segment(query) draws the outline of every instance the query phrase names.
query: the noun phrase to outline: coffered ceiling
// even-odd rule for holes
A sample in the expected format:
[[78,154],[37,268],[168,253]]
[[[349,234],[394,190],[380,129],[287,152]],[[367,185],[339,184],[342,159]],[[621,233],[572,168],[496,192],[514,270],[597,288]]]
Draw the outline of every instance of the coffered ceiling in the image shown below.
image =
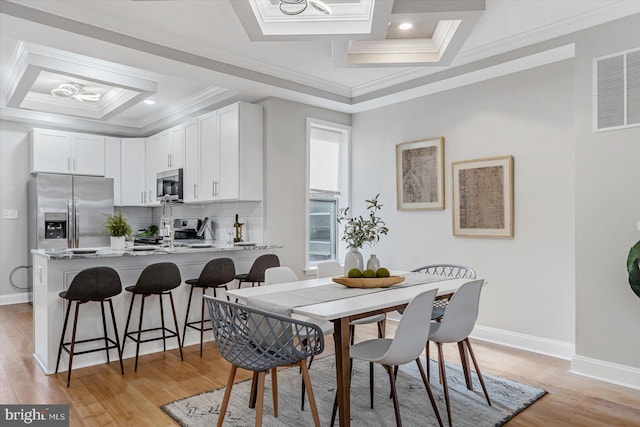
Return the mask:
[[[368,109],[497,75],[573,56],[573,48],[566,46],[539,47],[541,42],[640,11],[640,1],[567,0],[323,0],[332,11],[328,16],[309,6],[302,14],[290,16],[280,13],[278,0],[0,0],[0,118],[126,136],[146,136],[168,127],[184,119],[238,100],[255,101],[272,96],[351,113]],[[411,30],[399,30],[401,23],[412,23]],[[144,100],[156,101],[153,105],[144,104]]]

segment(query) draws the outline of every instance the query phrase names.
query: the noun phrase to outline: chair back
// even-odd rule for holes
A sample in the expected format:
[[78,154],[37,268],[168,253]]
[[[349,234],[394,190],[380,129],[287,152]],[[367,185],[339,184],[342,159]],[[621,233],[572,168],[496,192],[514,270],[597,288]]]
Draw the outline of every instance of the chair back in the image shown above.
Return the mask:
[[321,353],[324,349],[324,338],[321,329],[316,325],[265,311],[205,295],[204,299],[208,307],[217,348],[224,359],[236,366],[250,371],[265,371],[275,367],[296,363],[313,355]]
[[235,279],[235,263],[229,258],[217,258],[219,259],[214,259],[208,262],[203,269],[197,281],[197,285],[216,286],[222,285],[230,282]]
[[265,282],[265,270],[269,268],[276,267],[280,266],[280,262],[278,257],[274,254],[266,254],[260,256],[256,259],[252,265],[248,274],[245,280],[252,282]]
[[317,269],[317,278],[342,276],[344,272],[344,268],[336,261],[324,261],[326,262],[321,262],[316,265]]
[[480,279],[465,283],[455,292],[449,301],[447,308],[437,330],[433,340],[437,342],[458,342],[468,337],[474,326],[478,315],[480,294],[484,280]]
[[288,267],[281,266],[277,267],[272,267],[265,270],[264,283],[266,285],[271,285],[275,284],[291,282],[295,282],[299,280],[293,270]]
[[453,264],[434,264],[425,266],[412,270],[412,272],[416,272],[424,274],[453,278],[461,278],[476,279],[476,272],[471,268],[466,266]]
[[107,267],[96,267],[85,269],[79,272],[74,278],[64,296],[66,299],[78,301],[98,301],[112,297],[121,293],[122,289],[121,281],[119,275],[113,268]]
[[414,297],[406,308],[397,328],[392,342],[386,354],[378,362],[384,364],[398,366],[412,361],[419,357],[425,347],[430,329],[433,304],[437,292],[437,288],[422,293]]
[[180,272],[176,264],[169,262],[162,262],[149,265],[141,273],[133,290],[134,293],[143,294],[159,294],[173,289],[177,287],[181,284],[181,277]]

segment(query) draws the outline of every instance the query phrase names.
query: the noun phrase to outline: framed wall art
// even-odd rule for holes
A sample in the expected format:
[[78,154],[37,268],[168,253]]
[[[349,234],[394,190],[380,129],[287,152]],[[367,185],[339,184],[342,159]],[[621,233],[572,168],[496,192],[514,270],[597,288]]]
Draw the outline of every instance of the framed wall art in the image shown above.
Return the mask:
[[513,237],[513,156],[508,156],[462,161],[452,163],[453,213],[453,235],[458,236],[491,237]]
[[445,205],[444,196],[444,137],[435,138],[396,144],[396,153],[397,207],[400,210],[437,209],[444,209]]

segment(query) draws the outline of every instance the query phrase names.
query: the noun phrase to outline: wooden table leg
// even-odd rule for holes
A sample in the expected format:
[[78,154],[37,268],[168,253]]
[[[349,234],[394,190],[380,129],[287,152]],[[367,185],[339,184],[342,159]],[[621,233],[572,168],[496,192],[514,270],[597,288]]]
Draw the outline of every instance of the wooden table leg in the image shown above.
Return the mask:
[[337,393],[339,413],[339,426],[346,427],[350,426],[350,374],[349,351],[349,318],[341,318],[333,321],[334,325],[335,356],[336,362]]
[[458,346],[460,355],[461,363],[463,370],[466,385],[469,390],[473,390],[472,378],[471,375],[469,359],[467,349],[464,341],[457,342]]

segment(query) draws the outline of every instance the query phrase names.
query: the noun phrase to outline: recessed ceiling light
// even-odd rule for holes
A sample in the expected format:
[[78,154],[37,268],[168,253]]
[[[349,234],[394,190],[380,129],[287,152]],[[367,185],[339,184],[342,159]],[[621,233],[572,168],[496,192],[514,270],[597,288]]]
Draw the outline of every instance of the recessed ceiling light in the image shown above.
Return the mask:
[[408,30],[412,28],[413,26],[413,24],[408,22],[403,22],[405,23],[402,23],[397,27],[401,30]]
[[150,99],[145,99],[143,102],[148,105],[154,105],[155,103],[155,101]]

